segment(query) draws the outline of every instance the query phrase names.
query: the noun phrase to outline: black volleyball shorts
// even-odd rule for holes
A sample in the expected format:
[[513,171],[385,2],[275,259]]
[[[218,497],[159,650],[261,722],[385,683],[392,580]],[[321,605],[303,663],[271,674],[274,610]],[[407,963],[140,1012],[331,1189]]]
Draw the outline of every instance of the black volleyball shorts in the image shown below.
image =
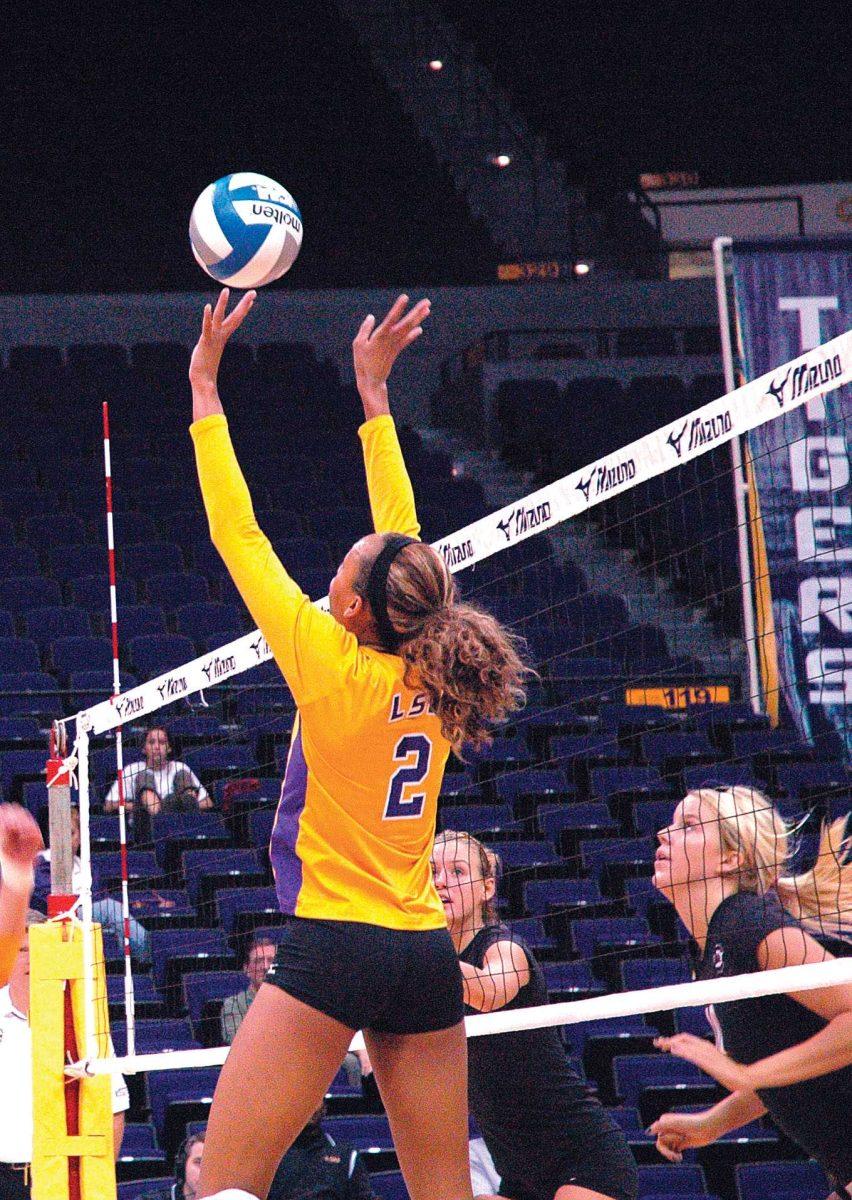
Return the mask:
[[266,981],[352,1029],[403,1034],[433,1032],[453,1026],[463,1019],[462,978],[456,951],[447,930],[413,931],[394,930],[359,922],[290,917]]

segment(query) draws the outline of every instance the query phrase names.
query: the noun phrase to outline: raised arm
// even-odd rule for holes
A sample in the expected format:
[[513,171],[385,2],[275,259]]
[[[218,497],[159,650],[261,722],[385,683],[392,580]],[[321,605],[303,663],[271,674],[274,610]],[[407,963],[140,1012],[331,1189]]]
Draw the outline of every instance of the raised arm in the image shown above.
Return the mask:
[[26,914],[34,884],[34,871],[35,857],[43,847],[43,840],[37,824],[28,811],[14,804],[1,804],[0,809],[0,870],[2,877],[0,884],[0,987],[7,983],[24,935]]
[[417,537],[419,532],[412,487],[406,469],[389,406],[387,381],[394,363],[401,352],[422,334],[422,323],[430,314],[430,300],[420,300],[406,313],[409,298],[401,294],[378,327],[372,314],[365,318],[353,343],[353,352],[356,380],[364,411],[365,423],[359,430],[363,446],[368,489],[375,532],[395,532]]
[[298,704],[302,706],[343,685],[356,663],[358,641],[329,615],[316,608],[286,571],[256,521],[248,489],[236,459],[217,389],[217,372],[225,344],[250,310],[255,294],[248,291],[230,315],[226,316],[228,292],[224,289],[214,309],[205,306],[201,336],[192,356],[190,375],[193,397],[193,436],[199,479],[212,539],[242,597],[265,638]]

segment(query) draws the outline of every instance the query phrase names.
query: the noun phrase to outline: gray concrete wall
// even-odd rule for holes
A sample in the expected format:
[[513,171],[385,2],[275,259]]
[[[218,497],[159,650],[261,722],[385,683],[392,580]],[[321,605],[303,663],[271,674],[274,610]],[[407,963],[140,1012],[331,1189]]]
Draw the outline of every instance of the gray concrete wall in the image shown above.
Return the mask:
[[[715,304],[712,280],[619,282],[589,280],[564,284],[536,284],[428,289],[434,306],[427,332],[400,363],[395,380],[396,410],[409,421],[426,423],[427,398],[438,384],[441,363],[486,333],[520,327],[559,330],[589,327],[615,328],[648,325],[699,325],[715,321]],[[72,343],[178,341],[190,348],[196,338],[202,306],[215,292],[191,294],[42,295],[0,296],[0,355],[16,344],[45,344],[65,347]],[[253,344],[273,340],[307,341],[314,345],[319,355],[332,357],[340,365],[344,378],[351,378],[350,343],[364,314],[371,311],[380,316],[395,297],[395,292],[380,290],[291,291],[284,287],[261,293],[240,338]]]

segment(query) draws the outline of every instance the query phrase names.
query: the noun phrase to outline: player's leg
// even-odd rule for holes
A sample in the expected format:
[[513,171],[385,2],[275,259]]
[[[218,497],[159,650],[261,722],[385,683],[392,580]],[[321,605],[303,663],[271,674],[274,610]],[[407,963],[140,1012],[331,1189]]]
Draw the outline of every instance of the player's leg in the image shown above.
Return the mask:
[[209,1119],[198,1196],[207,1198],[227,1189],[242,1189],[251,1196],[265,1197],[280,1159],[321,1102],[348,1049],[354,1030],[289,995],[278,986],[263,984],[240,1026],[217,1085]]
[[446,1029],[429,1033],[397,1034],[373,1031],[365,1032],[365,1040],[376,1079],[389,1119],[399,1162],[411,1200],[472,1200],[468,1143],[467,1048],[463,1022]]

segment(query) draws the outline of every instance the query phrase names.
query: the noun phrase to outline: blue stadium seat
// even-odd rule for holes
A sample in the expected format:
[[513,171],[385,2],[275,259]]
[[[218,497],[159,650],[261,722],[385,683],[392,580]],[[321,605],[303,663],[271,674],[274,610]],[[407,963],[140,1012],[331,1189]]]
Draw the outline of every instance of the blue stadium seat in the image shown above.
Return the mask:
[[0,580],[0,609],[4,609],[14,614],[21,614],[32,608],[49,605],[59,605],[62,601],[60,586],[55,580],[35,575],[29,576],[8,577]]
[[236,605],[212,602],[198,602],[180,606],[175,614],[177,632],[191,638],[195,641],[216,636],[223,642],[237,636],[245,631],[242,613]]
[[[185,502],[175,504],[175,497],[170,505],[161,492],[158,496],[158,503],[165,503],[157,518],[157,523],[164,541],[177,543],[192,542],[200,542],[209,537],[209,528],[205,512],[201,506],[192,507]],[[173,492],[175,489],[164,489],[165,492]]]
[[388,1119],[385,1115],[371,1115],[334,1116],[326,1118],[322,1125],[335,1142],[346,1142],[359,1150],[377,1149],[390,1150],[394,1147]]
[[192,757],[192,765],[199,777],[213,773],[241,773],[249,775],[258,773],[258,764],[254,747],[230,740],[217,745],[202,746],[193,750]]
[[41,665],[38,646],[35,641],[29,639],[10,637],[2,637],[0,641],[0,672],[36,672],[40,670]]
[[[128,880],[150,883],[159,878],[160,872],[154,852],[146,850],[128,849]],[[103,884],[108,880],[119,880],[122,874],[121,857],[118,852],[107,852],[92,856],[98,870],[99,877]]]
[[634,803],[632,810],[633,826],[637,835],[642,836],[648,835],[653,836],[661,829],[671,823],[676,802],[672,800],[642,800]]
[[546,933],[543,920],[539,917],[530,916],[510,921],[511,937],[523,940],[537,957],[543,953],[551,954],[556,951],[556,941]]
[[182,981],[184,997],[189,1018],[195,1031],[199,1031],[205,1005],[212,1000],[219,1000],[244,990],[247,986],[247,978],[241,971],[235,970],[225,971],[201,971],[184,973]]
[[160,572],[149,575],[145,580],[145,589],[150,603],[158,605],[167,610],[171,611],[182,605],[206,601],[209,596],[209,586],[207,580],[203,575],[187,572],[179,568],[173,571],[164,569]]
[[545,914],[552,909],[581,909],[602,904],[603,898],[596,880],[555,879],[551,880],[534,880],[526,882],[523,889],[525,911],[532,915]]
[[152,1119],[160,1142],[165,1138],[167,1109],[171,1102],[180,1100],[205,1101],[212,1103],[212,1099],[219,1073],[219,1068],[187,1068],[189,1069],[158,1072],[150,1072],[147,1077],[147,1085]]
[[42,748],[46,742],[38,721],[34,717],[28,716],[12,717],[0,716],[0,748]]
[[270,840],[275,817],[275,810],[271,808],[263,808],[250,813],[249,820],[250,839],[252,846],[263,849],[267,847]]
[[190,850],[183,853],[184,873],[190,898],[197,902],[202,882],[206,877],[224,875],[233,877],[236,882],[241,875],[256,875],[261,869],[257,852],[252,849],[234,849],[230,850]]
[[[198,960],[198,969],[202,969],[205,958],[230,956],[224,932],[220,929],[185,928],[183,929],[164,929],[152,930],[150,934],[153,974],[158,987],[163,987],[166,982],[166,970],[169,959],[177,957],[192,957]],[[192,895],[192,887],[187,888]]]
[[379,1171],[370,1173],[370,1186],[373,1193],[380,1200],[409,1200],[408,1192],[401,1171]]
[[539,834],[554,841],[562,833],[579,833],[584,830],[591,836],[605,836],[609,833],[615,834],[619,832],[620,827],[610,814],[606,804],[592,801],[568,804],[539,804],[536,809],[536,818]]
[[[127,545],[120,549],[119,564],[122,573],[138,580],[149,580],[152,575],[181,572],[184,568],[184,556],[178,544],[154,541]],[[158,598],[152,592],[151,599],[156,602]]]
[[146,1122],[126,1122],[122,1139],[122,1153],[132,1155],[151,1150],[157,1150],[156,1137],[156,1132],[153,1126]]
[[127,643],[127,654],[135,672],[141,678],[146,679],[156,676],[193,659],[195,655],[195,648],[192,641],[188,638],[177,635],[136,637]]
[[24,614],[24,628],[27,636],[37,643],[40,649],[44,650],[55,639],[69,637],[89,637],[93,634],[89,614],[84,609],[71,606],[47,606],[30,610]]
[[499,850],[505,871],[512,871],[559,862],[559,857],[550,842],[532,839],[521,839],[516,841],[509,841],[501,843]]
[[716,753],[705,733],[676,733],[664,732],[644,734],[641,739],[641,753],[650,766],[659,766],[665,764],[673,764],[677,767],[699,760],[712,760]]
[[[87,670],[72,672],[69,679],[69,685],[71,689],[71,706],[73,710],[84,709],[113,695],[113,673],[111,669]],[[120,683],[123,691],[136,686],[137,678],[128,672],[120,671]]]
[[328,544],[324,541],[317,538],[301,537],[292,537],[282,540],[276,548],[281,559],[287,569],[298,581],[302,571],[328,571],[331,575],[334,566]]
[[582,858],[587,870],[593,875],[606,863],[648,863],[649,869],[654,857],[656,844],[654,838],[646,838],[597,840],[592,839],[582,844]]
[[202,849],[221,846],[230,842],[230,837],[221,814],[210,811],[196,811],[192,812],[161,813],[154,816],[151,821],[151,837],[159,863],[165,868],[170,843],[178,843],[182,849],[191,848]]
[[[161,998],[152,977],[145,974],[134,974],[134,993],[137,1004],[142,1004],[149,1006],[161,1004]],[[124,1003],[124,978],[120,975],[106,975],[108,1004],[117,1006]]]
[[35,576],[39,573],[40,567],[38,556],[35,550],[29,546],[5,545],[0,545],[0,579]]
[[274,887],[263,887],[241,888],[237,887],[220,890],[216,892],[216,906],[219,922],[228,935],[234,932],[238,917],[245,913],[255,914],[274,919],[266,922],[259,919],[253,923],[257,926],[266,923],[272,923],[281,912]]
[[[68,587],[71,602],[91,612],[100,613],[104,619],[109,619],[109,593],[107,576],[105,570],[100,573],[76,576],[69,581]],[[122,607],[126,605],[135,604],[137,597],[137,587],[135,581],[119,576],[116,589],[119,612],[119,621]]]
[[778,786],[787,796],[794,797],[826,796],[838,792],[848,792],[852,783],[852,774],[848,765],[841,762],[820,762],[816,763],[797,763],[777,767],[775,773]]
[[[261,509],[256,512],[256,517],[258,524],[265,535],[276,547],[291,539],[299,540],[305,535],[304,524],[301,516],[292,510],[284,508],[276,509]],[[328,536],[325,531],[321,531],[322,538]]]
[[726,788],[734,786],[752,786],[765,789],[767,783],[761,779],[750,763],[736,764],[718,763],[706,763],[702,765],[685,768],[683,774],[684,784],[687,789],[706,787],[717,787]]
[[[25,779],[36,780],[45,780],[46,756],[45,750],[9,750],[0,755],[0,785],[2,785],[2,794],[5,800],[18,800],[18,787]],[[44,792],[46,800],[46,786]]]
[[613,1066],[616,1090],[621,1102],[627,1105],[638,1105],[642,1090],[646,1087],[685,1084],[706,1084],[711,1082],[707,1076],[691,1063],[666,1055],[642,1055],[616,1056]]
[[486,805],[454,805],[442,806],[439,811],[440,828],[476,832],[512,828],[515,822],[511,806],[507,804],[488,804]]
[[[2,506],[4,515],[15,520],[26,519],[25,528],[28,532],[28,519],[35,517],[41,518],[62,511],[58,494],[54,491],[36,486],[5,487],[2,494]],[[24,541],[30,542],[29,536]]]
[[[156,1053],[171,1050],[183,1050],[200,1048],[200,1044],[195,1038],[188,1021],[180,1018],[162,1019],[154,1020],[140,1020],[135,1023],[136,1053]],[[127,1052],[127,1033],[125,1021],[118,1021],[111,1024],[111,1031],[116,1053],[121,1056]]]
[[550,738],[550,755],[564,767],[570,778],[581,779],[593,768],[608,765],[627,764],[630,760],[630,752],[619,745],[618,741],[610,734],[599,734],[558,736]]
[[734,1167],[738,1200],[818,1200],[827,1195],[830,1184],[822,1168],[815,1161],[799,1162],[767,1162],[741,1163]]
[[551,995],[574,996],[578,993],[593,995],[605,993],[606,989],[594,979],[589,964],[578,962],[544,962],[542,966],[548,991]]
[[651,946],[659,943],[660,939],[651,933],[646,921],[640,917],[630,917],[612,918],[587,918],[571,922],[571,940],[574,951],[584,960],[589,961],[595,956],[599,945],[640,944]]
[[113,660],[112,644],[109,639],[82,636],[57,638],[51,643],[50,656],[55,669],[66,681],[72,673],[87,670],[110,670]]
[[646,988],[660,987],[690,981],[692,976],[686,959],[675,959],[671,958],[636,960],[623,961],[619,967],[623,990],[630,991]]
[[120,606],[118,611],[119,635],[122,643],[129,641],[137,637],[150,636],[164,636],[167,632],[165,614],[162,608],[153,604],[129,604]]
[[[529,795],[545,799],[551,797],[555,798],[569,795],[572,791],[562,770],[553,768],[518,771],[499,776],[495,782],[497,796],[503,802],[510,803],[520,796]],[[446,794],[446,786],[442,794]]]
[[[119,550],[123,547],[131,548],[145,543],[156,542],[157,532],[153,518],[149,513],[118,507],[113,516],[114,534],[114,544]],[[104,518],[98,518],[89,523],[90,536],[96,541],[103,539],[104,529]],[[149,490],[148,495],[156,494],[155,488]]]
[[85,529],[82,519],[73,515],[55,512],[48,510],[49,515],[32,516],[24,522],[25,542],[35,549],[42,549],[52,546],[66,546],[71,543],[82,542],[85,536]]
[[737,759],[742,760],[750,758],[754,761],[759,759],[776,763],[780,761],[805,761],[813,758],[813,750],[807,746],[791,731],[777,730],[748,730],[733,734],[733,753]]
[[0,715],[42,715],[54,720],[61,709],[61,700],[55,679],[49,674],[39,671],[28,672],[0,672]]

